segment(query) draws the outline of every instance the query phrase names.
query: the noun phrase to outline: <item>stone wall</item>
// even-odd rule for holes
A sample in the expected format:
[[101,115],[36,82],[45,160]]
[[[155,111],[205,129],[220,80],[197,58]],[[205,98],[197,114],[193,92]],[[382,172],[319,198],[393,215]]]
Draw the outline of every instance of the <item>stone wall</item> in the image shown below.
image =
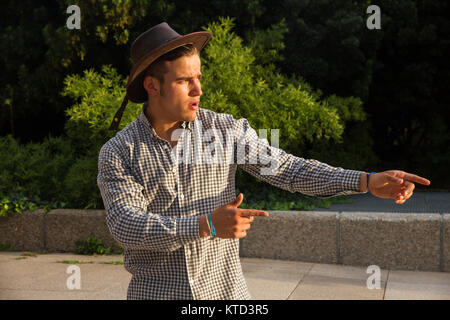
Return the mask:
[[[270,216],[266,218],[256,217],[246,238],[241,239],[240,253],[242,257],[266,258],[321,263],[330,263],[361,266],[375,265],[385,269],[394,269],[450,272],[450,214],[420,214],[365,212],[299,211],[268,211]],[[11,243],[12,250],[23,251],[73,252],[76,247],[75,243],[79,240],[86,240],[89,235],[102,240],[105,246],[112,246],[116,244],[107,227],[104,210],[88,210],[58,209],[45,213],[41,210],[16,214],[6,218],[0,218],[0,243]]]

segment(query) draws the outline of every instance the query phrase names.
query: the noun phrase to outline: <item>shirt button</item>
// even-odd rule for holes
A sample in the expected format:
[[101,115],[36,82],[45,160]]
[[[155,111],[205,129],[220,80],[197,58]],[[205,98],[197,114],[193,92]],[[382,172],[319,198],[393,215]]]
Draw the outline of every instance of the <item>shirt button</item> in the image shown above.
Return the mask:
[[176,167],[175,166],[172,170],[172,171],[175,175],[176,171]]
[[179,195],[180,199],[184,200],[182,199],[184,199],[184,195],[180,193]]

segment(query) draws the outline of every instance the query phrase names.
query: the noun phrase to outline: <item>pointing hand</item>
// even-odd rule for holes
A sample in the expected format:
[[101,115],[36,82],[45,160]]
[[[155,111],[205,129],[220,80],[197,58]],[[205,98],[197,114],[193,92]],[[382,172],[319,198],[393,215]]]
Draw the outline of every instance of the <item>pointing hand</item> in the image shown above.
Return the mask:
[[218,208],[211,214],[211,218],[216,231],[217,237],[224,238],[242,238],[247,235],[246,231],[250,229],[250,225],[253,221],[255,216],[268,217],[269,215],[266,211],[254,209],[242,209],[238,208],[241,204],[243,200],[243,195],[241,192],[233,201]]

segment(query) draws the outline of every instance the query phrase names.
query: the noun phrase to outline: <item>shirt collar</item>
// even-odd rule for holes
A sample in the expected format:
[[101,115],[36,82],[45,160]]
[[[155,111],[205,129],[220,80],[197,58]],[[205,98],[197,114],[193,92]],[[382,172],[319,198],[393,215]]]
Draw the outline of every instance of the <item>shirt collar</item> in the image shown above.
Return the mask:
[[[143,105],[141,114],[140,114],[139,118],[142,123],[148,128],[150,132],[153,137],[157,137],[157,135],[155,131],[150,122],[147,118],[145,114],[145,111],[148,105],[148,102],[145,102]],[[192,131],[193,127],[193,121],[183,121],[182,126],[183,129],[187,129],[191,131]]]

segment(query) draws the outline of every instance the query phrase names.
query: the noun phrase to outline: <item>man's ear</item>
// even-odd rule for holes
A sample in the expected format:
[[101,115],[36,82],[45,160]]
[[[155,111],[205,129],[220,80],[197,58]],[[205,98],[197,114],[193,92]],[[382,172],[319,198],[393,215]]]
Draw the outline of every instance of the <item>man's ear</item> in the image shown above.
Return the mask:
[[144,89],[146,90],[149,95],[155,97],[159,95],[160,88],[160,84],[158,80],[154,77],[150,76],[146,76],[144,79],[143,84]]

